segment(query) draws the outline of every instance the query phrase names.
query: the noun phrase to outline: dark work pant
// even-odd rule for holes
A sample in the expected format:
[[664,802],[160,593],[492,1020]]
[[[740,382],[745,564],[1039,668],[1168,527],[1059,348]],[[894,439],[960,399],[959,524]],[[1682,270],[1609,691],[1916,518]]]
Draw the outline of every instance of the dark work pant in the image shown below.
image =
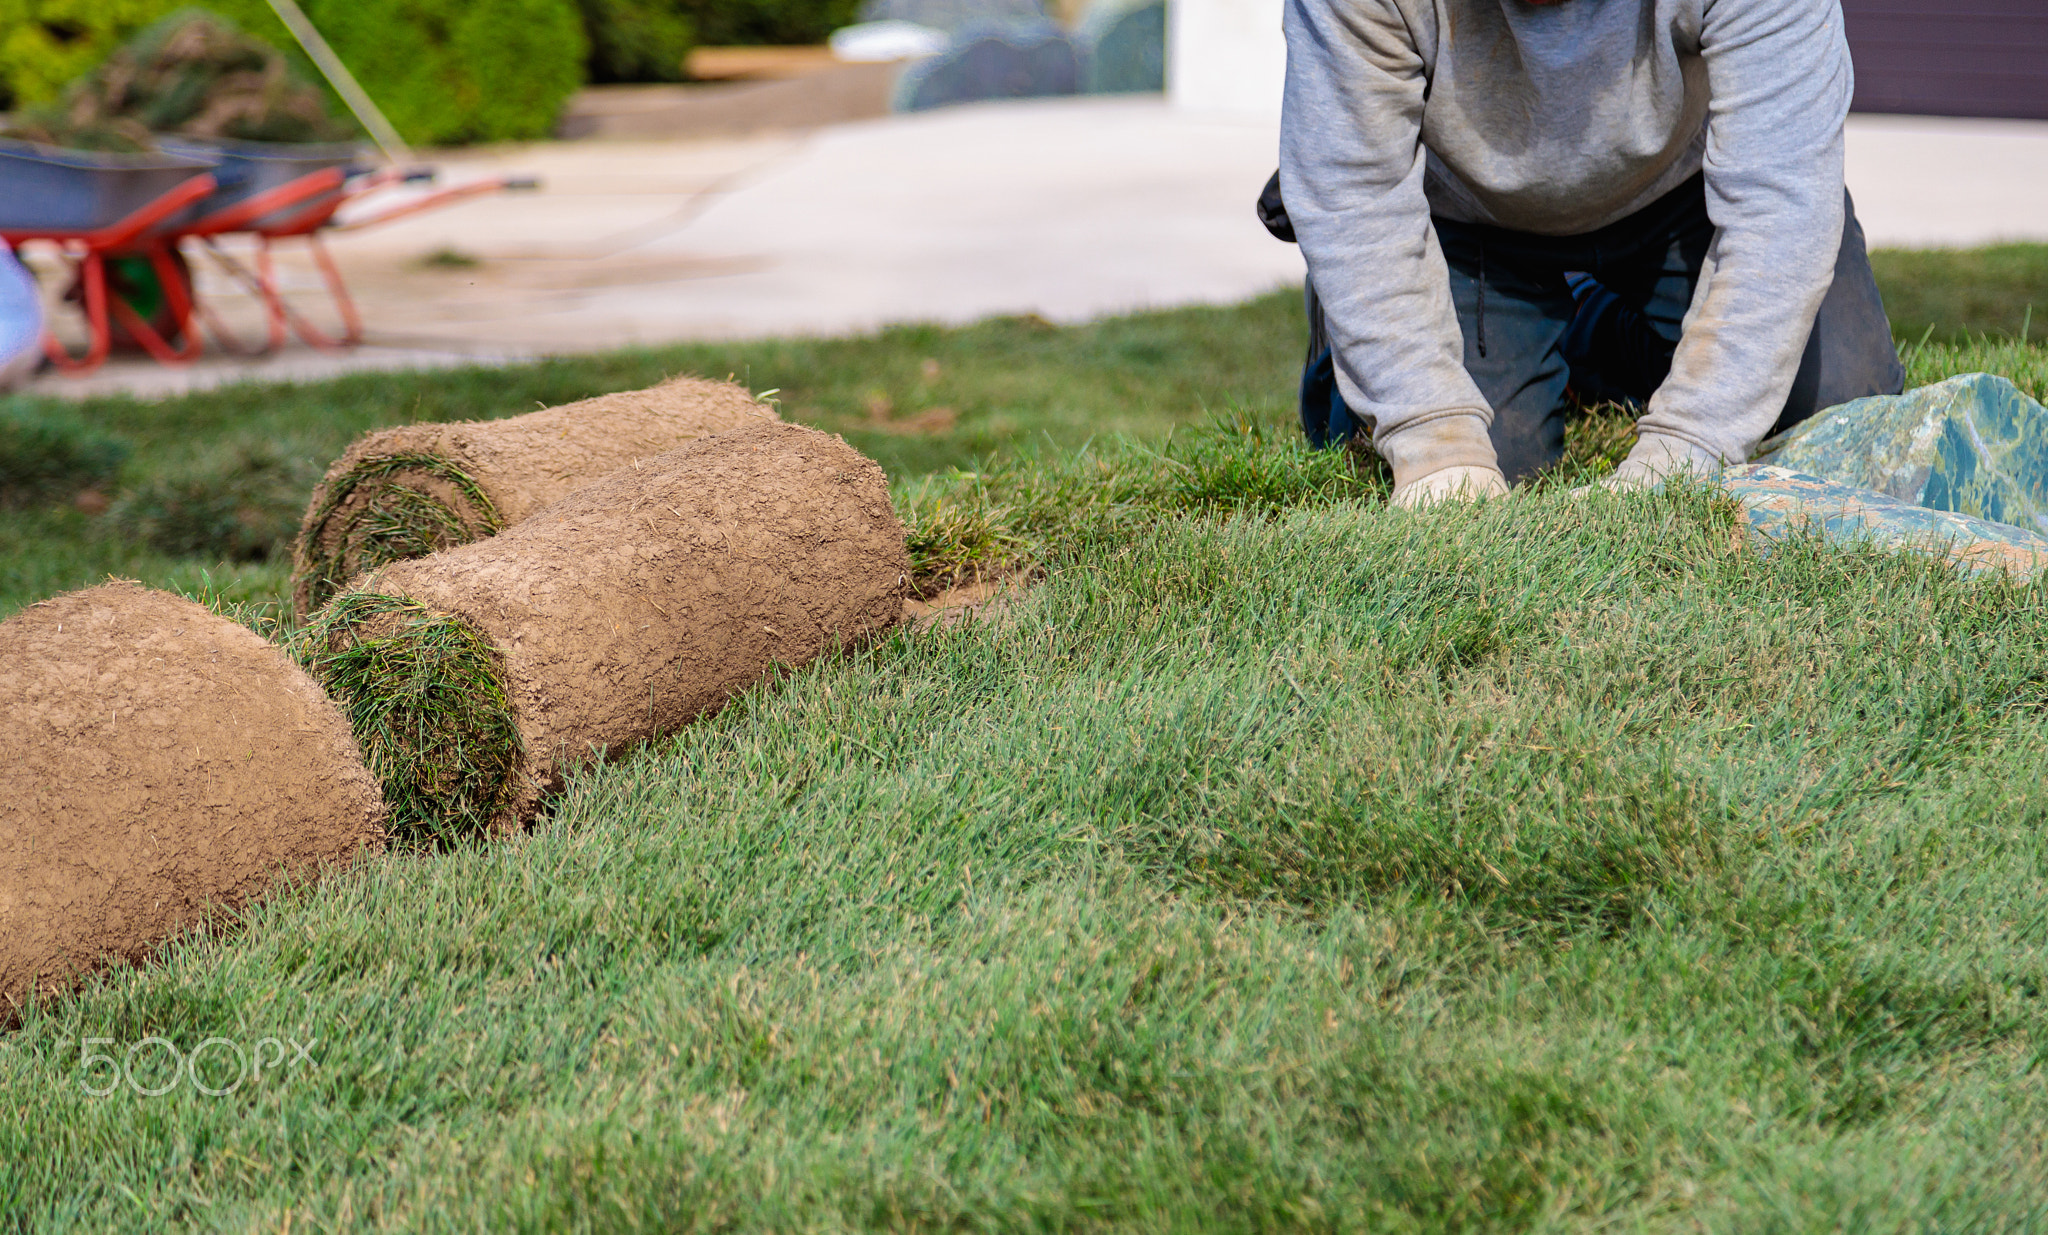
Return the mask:
[[[1715,229],[1706,212],[1703,177],[1696,176],[1643,210],[1590,234],[1554,238],[1437,218],[1434,222],[1449,268],[1451,290],[1464,338],[1464,364],[1494,411],[1492,435],[1502,471],[1517,483],[1561,458],[1566,413],[1575,402],[1612,401],[1640,409],[1666,376]],[[1848,399],[1902,390],[1903,371],[1867,257],[1863,232],[1849,208],[1833,280],[1821,306],[1774,433]],[[1337,388],[1319,303],[1308,288],[1311,341],[1301,389],[1301,414],[1310,442],[1332,445],[1349,437],[1354,425]]]

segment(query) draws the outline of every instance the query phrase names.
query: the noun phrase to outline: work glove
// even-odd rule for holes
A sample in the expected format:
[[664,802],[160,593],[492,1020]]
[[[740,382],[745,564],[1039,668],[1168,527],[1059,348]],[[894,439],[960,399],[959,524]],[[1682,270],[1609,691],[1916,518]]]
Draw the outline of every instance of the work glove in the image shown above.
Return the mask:
[[1509,487],[1498,467],[1452,466],[1435,471],[1396,487],[1389,501],[1393,507],[1415,510],[1448,501],[1467,501],[1508,495]]
[[1671,476],[1688,473],[1701,477],[1712,475],[1723,467],[1724,462],[1718,454],[1679,438],[1653,433],[1643,433],[1624,460],[1611,475],[1598,482],[1600,487],[1616,492],[1653,488]]
[[1390,502],[1395,508],[1416,509],[1449,500],[1466,500],[1505,495],[1509,488],[1499,468],[1484,416],[1477,412],[1434,416],[1420,423],[1407,426],[1374,443],[1392,469],[1395,483]]

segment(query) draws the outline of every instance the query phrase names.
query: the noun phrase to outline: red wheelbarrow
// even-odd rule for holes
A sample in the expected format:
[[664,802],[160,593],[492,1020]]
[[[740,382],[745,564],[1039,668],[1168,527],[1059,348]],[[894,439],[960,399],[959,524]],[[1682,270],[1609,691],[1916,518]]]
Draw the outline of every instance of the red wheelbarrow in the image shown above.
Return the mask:
[[[203,352],[202,320],[223,352],[257,356],[281,347],[292,333],[318,349],[342,349],[361,342],[362,325],[343,278],[319,237],[344,205],[398,182],[432,182],[433,170],[360,167],[355,146],[308,146],[164,139],[159,155],[107,155],[0,141],[0,239],[14,249],[33,241],[52,242],[72,267],[76,300],[84,313],[88,341],[83,353],[74,355],[46,332],[44,349],[58,369],[80,375],[101,365],[117,340],[131,342],[164,364],[187,364]],[[200,300],[181,244],[194,239],[263,306],[268,331],[261,345],[246,346]],[[321,330],[290,305],[278,284],[272,260],[273,243],[291,238],[306,242],[342,324],[338,337]],[[348,223],[352,230],[489,192],[537,186],[530,177],[493,177],[424,194]],[[109,268],[146,272],[156,303],[139,306],[110,288]],[[251,234],[257,243],[253,269],[226,253],[218,239],[228,234]]]
[[110,257],[142,256],[156,269],[171,318],[185,321],[190,315],[188,283],[181,277],[165,277],[172,257],[148,236],[211,194],[216,188],[211,161],[176,155],[112,155],[56,149],[0,140],[0,180],[8,190],[0,199],[0,238],[13,250],[30,241],[52,241],[72,264],[78,298],[89,329],[85,354],[74,357],[47,331],[43,348],[57,368],[85,373],[103,362],[113,342],[110,313],[149,350],[179,359],[154,324],[145,321],[126,300],[108,295],[107,263]]

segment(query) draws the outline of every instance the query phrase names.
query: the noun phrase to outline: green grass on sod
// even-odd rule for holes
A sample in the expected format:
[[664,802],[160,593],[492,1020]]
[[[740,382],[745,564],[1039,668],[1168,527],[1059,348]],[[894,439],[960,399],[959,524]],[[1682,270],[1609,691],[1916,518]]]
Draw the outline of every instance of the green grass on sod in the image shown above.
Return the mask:
[[[2048,1224],[2042,951],[2048,932],[2048,586],[1962,580],[1926,560],[1798,543],[1757,556],[1724,503],[1698,490],[1585,502],[1558,491],[1612,457],[1613,422],[1582,421],[1564,474],[1516,500],[1408,516],[1379,504],[1380,479],[1300,448],[1286,429],[1300,310],[1281,298],[1054,332],[1020,322],[829,343],[734,345],[794,417],[846,430],[925,409],[911,391],[953,375],[951,436],[862,429],[890,457],[927,576],[1034,561],[1044,583],[987,624],[909,634],[766,685],[666,743],[582,775],[526,839],[384,855],[37,1009],[0,1046],[0,1229],[1304,1229],[1418,1231],[2026,1231]],[[150,430],[143,405],[98,404],[146,459],[237,415],[341,438],[375,420],[380,377],[179,402]],[[552,402],[682,367],[677,352],[408,379],[447,416],[496,387],[559,380]],[[2048,394],[2048,348],[1985,341],[1913,351],[1913,381],[1987,368]],[[212,583],[211,599],[275,599],[281,571],[139,556],[158,584]],[[83,514],[19,523],[58,547],[33,576],[51,581],[109,550]]]
[[347,717],[367,767],[382,787],[392,839],[401,844],[419,845],[481,835],[509,798],[523,752],[497,649],[467,622],[405,598],[354,590],[332,600],[287,637],[287,647]]

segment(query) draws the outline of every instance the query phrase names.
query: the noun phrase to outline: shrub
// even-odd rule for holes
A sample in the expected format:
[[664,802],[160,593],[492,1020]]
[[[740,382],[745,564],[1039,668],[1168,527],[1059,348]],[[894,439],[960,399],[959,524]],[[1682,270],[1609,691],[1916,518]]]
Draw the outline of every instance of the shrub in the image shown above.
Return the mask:
[[[586,44],[575,0],[306,0],[306,12],[400,133],[413,143],[434,144],[530,139],[548,136],[563,103],[580,86]],[[215,6],[281,46],[293,46],[289,35],[262,0],[223,0]]]
[[710,46],[802,44],[822,43],[833,30],[857,21],[858,0],[679,0],[680,9],[693,23],[699,43]]
[[13,135],[54,144],[97,149],[150,149],[152,133],[174,133],[189,137],[281,142],[341,141],[353,131],[328,116],[324,92],[293,72],[281,50],[244,33],[227,20],[204,10],[184,9],[148,27],[65,88],[59,102],[27,108],[13,127]]
[[0,407],[0,508],[69,500],[83,492],[110,484],[129,451],[125,444],[97,432],[68,412],[35,412]]
[[53,101],[68,83],[93,67],[123,40],[171,8],[164,0],[0,0],[0,109]]
[[[580,84],[587,45],[575,0],[304,0],[307,14],[402,135],[418,145],[528,139],[547,136],[562,105]],[[0,0],[0,28],[9,32],[0,43],[0,89],[29,104],[54,98],[68,81],[92,67],[148,22],[184,6],[179,0]],[[287,52],[308,78],[316,73],[264,0],[213,0],[208,7]]]
[[672,82],[684,79],[684,62],[694,42],[694,27],[673,0],[578,0],[584,29],[589,46],[585,77],[592,82]]

